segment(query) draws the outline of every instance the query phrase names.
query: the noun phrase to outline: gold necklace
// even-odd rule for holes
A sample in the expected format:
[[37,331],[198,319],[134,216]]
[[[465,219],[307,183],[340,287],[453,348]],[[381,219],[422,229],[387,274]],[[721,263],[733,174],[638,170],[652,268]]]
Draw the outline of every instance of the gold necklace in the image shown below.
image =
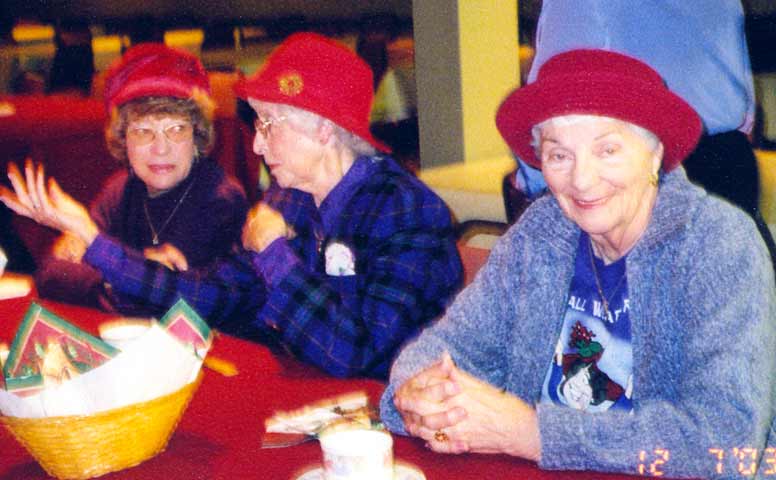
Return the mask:
[[[609,308],[609,303],[603,291],[602,287],[595,264],[594,258],[594,254],[592,246],[592,239],[589,239],[588,245],[591,265],[597,290],[601,299],[605,317],[605,320],[609,321],[610,317]],[[614,296],[619,289],[625,277],[625,273],[623,273],[611,294],[610,293],[610,298]]]
[[163,232],[187,196],[196,181],[196,178],[194,178],[182,195],[167,218],[163,223],[160,229],[157,231],[154,226],[149,213],[147,202],[148,197],[144,198],[143,204],[146,220],[152,234],[152,244],[155,246],[159,244],[159,237]]

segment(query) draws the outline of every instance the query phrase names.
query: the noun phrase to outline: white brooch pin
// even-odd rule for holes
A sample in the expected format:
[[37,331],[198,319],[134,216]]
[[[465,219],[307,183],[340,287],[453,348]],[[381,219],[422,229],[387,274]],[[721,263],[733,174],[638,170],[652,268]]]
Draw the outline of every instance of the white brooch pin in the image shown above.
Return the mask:
[[2,248],[0,248],[0,275],[1,277],[7,264],[8,260]]
[[342,243],[334,241],[328,244],[325,250],[325,270],[327,275],[334,276],[346,276],[355,275],[355,256],[348,246]]

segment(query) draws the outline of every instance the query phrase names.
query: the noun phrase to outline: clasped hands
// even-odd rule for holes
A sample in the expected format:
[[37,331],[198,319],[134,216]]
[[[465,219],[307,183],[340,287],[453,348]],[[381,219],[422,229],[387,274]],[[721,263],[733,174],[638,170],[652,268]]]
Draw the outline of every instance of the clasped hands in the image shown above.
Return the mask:
[[538,461],[541,455],[541,446],[537,417],[534,408],[515,396],[474,377],[456,366],[447,352],[438,361],[408,380],[396,390],[394,397],[394,403],[403,419],[405,428],[409,434],[423,438],[432,450],[443,453],[477,452],[482,453],[504,453],[531,460]]

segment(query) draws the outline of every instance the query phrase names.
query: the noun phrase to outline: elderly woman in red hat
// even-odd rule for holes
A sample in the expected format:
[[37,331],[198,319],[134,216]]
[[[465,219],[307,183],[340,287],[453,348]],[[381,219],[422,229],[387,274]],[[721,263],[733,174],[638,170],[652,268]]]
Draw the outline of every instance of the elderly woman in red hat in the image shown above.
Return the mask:
[[0,198],[13,211],[64,232],[55,244],[52,257],[41,268],[36,276],[36,286],[42,295],[75,302],[95,304],[118,309],[125,313],[156,313],[141,302],[119,296],[105,288],[103,275],[82,257],[98,235],[174,270],[202,267],[227,254],[239,237],[247,210],[246,196],[235,180],[228,178],[217,164],[205,158],[213,143],[212,115],[214,106],[210,96],[207,72],[195,56],[158,44],[141,44],[132,48],[107,71],[105,81],[105,105],[110,118],[105,132],[110,153],[126,168],[110,177],[89,211],[61,191],[53,180],[49,196],[44,186],[44,170],[27,162],[24,176],[14,164],[9,169],[9,176],[17,195],[5,189]]
[[[692,108],[668,89],[654,69],[628,56],[600,50],[578,50],[556,55],[541,68],[536,82],[514,91],[499,108],[495,123],[512,149],[542,171],[552,193],[534,203],[496,245],[476,281],[457,297],[443,318],[405,347],[392,367],[390,384],[382,399],[382,418],[391,430],[422,437],[434,451],[504,453],[532,460],[547,469],[580,469],[686,477],[733,476],[768,455],[773,464],[773,450],[764,450],[773,414],[776,379],[776,293],[769,255],[753,223],[745,214],[690,183],[681,165],[701,134],[701,122]],[[744,459],[741,448],[756,454]]]
[[236,91],[256,112],[254,151],[262,156],[277,184],[249,214],[243,233],[243,245],[251,254],[254,268],[267,287],[267,299],[254,324],[265,331],[269,325],[277,339],[303,358],[336,375],[361,374],[385,378],[396,349],[428,321],[440,315],[461,284],[462,270],[452,231],[450,212],[442,200],[385,154],[390,150],[374,138],[369,131],[369,117],[373,96],[372,72],[366,63],[342,44],[317,34],[303,33],[291,36],[274,51],[258,74],[236,86]]
[[[373,138],[367,126],[372,99],[372,74],[366,63],[341,44],[317,34],[303,33],[290,36],[276,49],[256,75],[236,85],[237,94],[250,102],[257,114],[254,150],[263,156],[276,182],[248,215],[242,237],[244,249],[207,268],[178,272],[141,262],[88,225],[79,236],[94,240],[83,257],[110,281],[113,291],[163,311],[179,297],[186,299],[211,325],[222,331],[279,346],[336,376],[365,375],[384,378],[397,348],[429,321],[441,314],[462,281],[462,268],[452,229],[450,213],[442,200],[385,154],[389,149]],[[61,196],[55,187],[47,196],[42,177],[31,172],[26,190],[37,192],[27,198],[20,178],[16,180],[21,199],[10,203],[20,212],[40,216],[38,202],[48,204],[49,195],[56,202]],[[59,217],[69,222],[73,215],[61,208]]]

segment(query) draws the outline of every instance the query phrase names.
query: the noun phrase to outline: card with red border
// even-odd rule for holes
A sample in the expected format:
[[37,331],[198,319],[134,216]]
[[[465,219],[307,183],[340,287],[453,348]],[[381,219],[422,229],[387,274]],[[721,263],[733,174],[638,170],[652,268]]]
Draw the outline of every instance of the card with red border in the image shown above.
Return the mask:
[[201,318],[197,312],[182,299],[180,299],[173,305],[159,322],[169,333],[185,344],[192,347],[195,352],[201,357],[205,355],[212,342],[212,331],[205,321]]
[[3,374],[5,378],[6,390],[21,394],[26,394],[43,387],[45,368],[52,368],[68,376],[83,373],[101,365],[119,353],[118,349],[87,333],[36,303],[32,302],[12,342],[7,360],[3,367]]

